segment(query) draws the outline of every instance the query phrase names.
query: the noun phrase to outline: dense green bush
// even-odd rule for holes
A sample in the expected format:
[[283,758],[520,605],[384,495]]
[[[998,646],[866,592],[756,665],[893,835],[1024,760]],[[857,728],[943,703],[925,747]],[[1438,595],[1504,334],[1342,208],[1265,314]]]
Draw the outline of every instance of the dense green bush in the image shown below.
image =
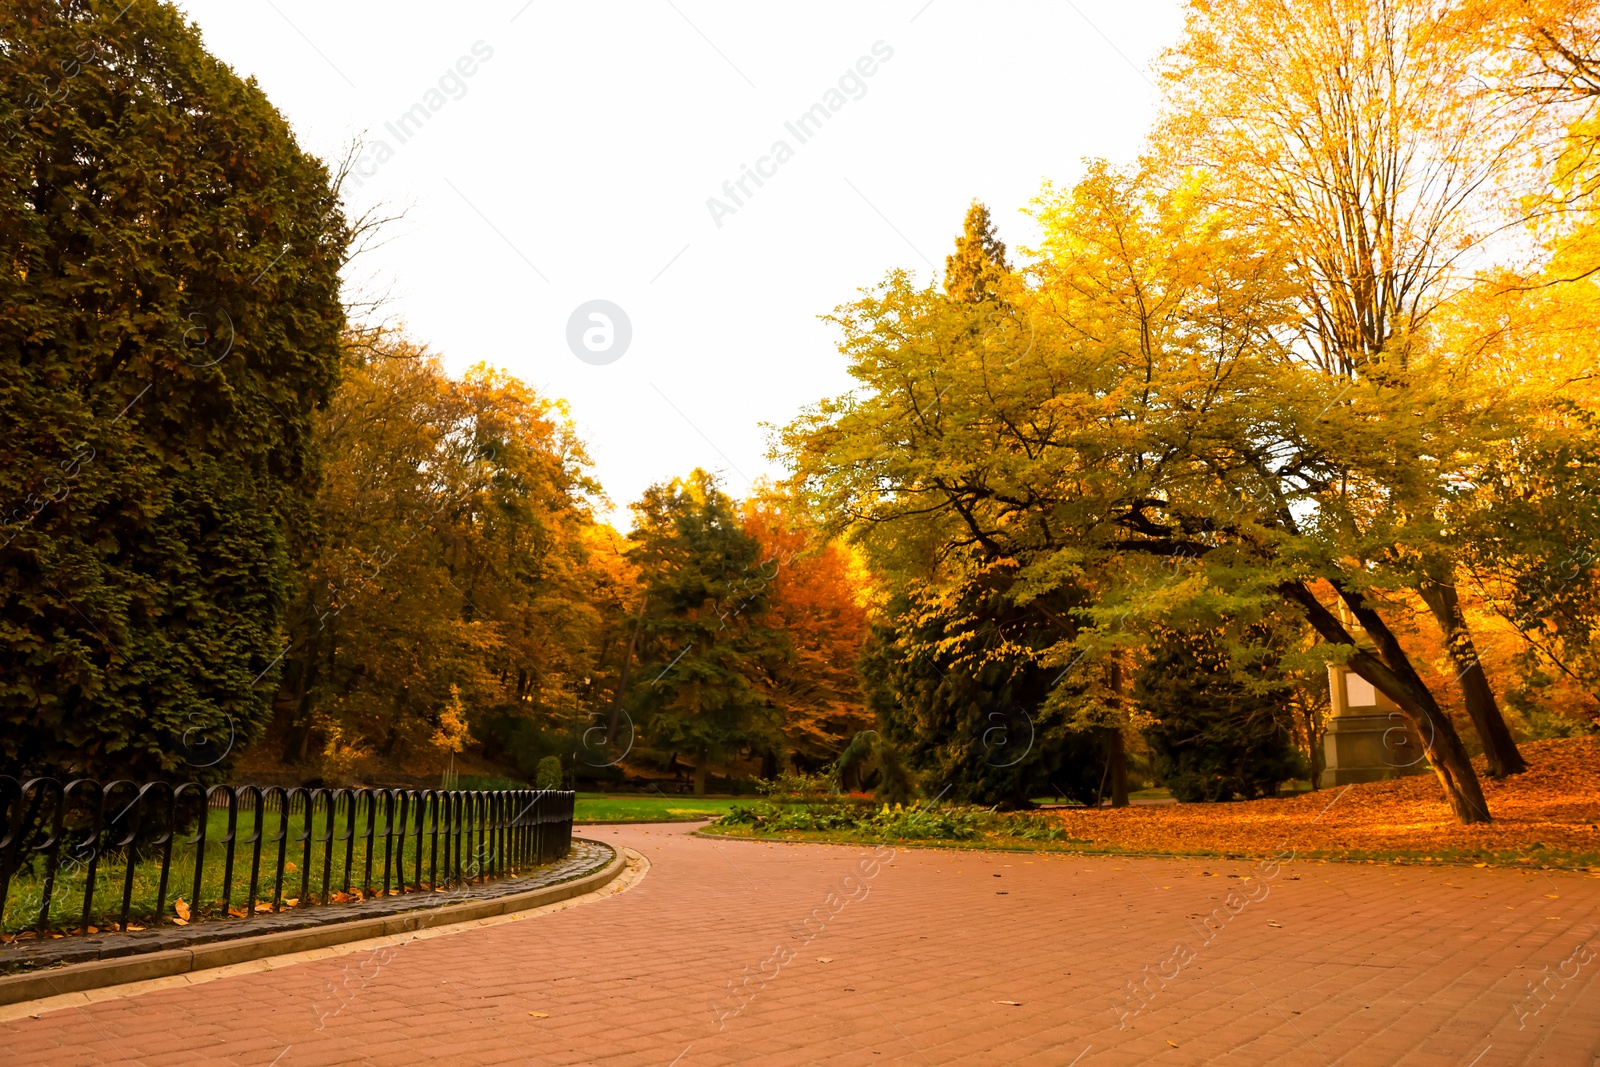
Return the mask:
[[1271,662],[1257,669],[1263,680],[1239,676],[1219,642],[1205,633],[1167,634],[1137,677],[1134,696],[1159,722],[1145,731],[1159,779],[1181,802],[1218,801],[1274,795],[1279,782],[1308,775],[1303,758],[1294,747],[1287,725],[1287,687],[1273,684]]
[[714,825],[726,827],[749,827],[765,832],[799,831],[859,833],[870,837],[901,840],[972,840],[984,834],[1017,838],[1026,841],[1055,841],[1063,838],[1061,829],[1045,816],[997,813],[991,809],[959,806],[883,805],[875,808],[865,804],[842,801],[829,804],[805,804],[783,805],[761,802],[751,806],[735,805]]
[[536,771],[536,784],[539,789],[554,790],[562,788],[564,778],[561,760],[554,756],[547,756],[539,761]]

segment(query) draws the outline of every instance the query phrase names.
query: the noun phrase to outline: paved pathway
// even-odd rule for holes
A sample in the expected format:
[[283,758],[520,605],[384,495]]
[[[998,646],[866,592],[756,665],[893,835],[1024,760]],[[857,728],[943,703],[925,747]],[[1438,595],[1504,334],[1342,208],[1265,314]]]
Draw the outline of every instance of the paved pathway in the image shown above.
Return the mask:
[[1499,1065],[1529,1063],[1590,1067],[1600,1054],[1600,878],[1561,873],[1347,866],[1290,860],[1266,869],[1247,863],[724,843],[689,836],[686,827],[586,827],[584,834],[638,849],[653,866],[631,891],[580,908],[409,944],[384,956],[369,951],[0,1023],[0,1060],[9,1065],[227,1064],[305,1067],[321,1064],[587,1064],[698,1067],[738,1064],[1199,1064]]

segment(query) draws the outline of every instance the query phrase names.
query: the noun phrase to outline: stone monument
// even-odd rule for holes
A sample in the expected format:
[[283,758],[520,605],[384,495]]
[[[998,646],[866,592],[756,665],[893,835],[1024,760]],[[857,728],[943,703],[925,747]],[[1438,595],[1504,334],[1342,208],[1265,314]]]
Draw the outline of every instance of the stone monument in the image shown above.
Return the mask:
[[[1395,703],[1364,679],[1341,665],[1329,664],[1330,714],[1324,737],[1325,765],[1318,784],[1323,788],[1390,779],[1428,769],[1423,744]],[[1343,603],[1338,605],[1342,622],[1360,640],[1365,637]]]

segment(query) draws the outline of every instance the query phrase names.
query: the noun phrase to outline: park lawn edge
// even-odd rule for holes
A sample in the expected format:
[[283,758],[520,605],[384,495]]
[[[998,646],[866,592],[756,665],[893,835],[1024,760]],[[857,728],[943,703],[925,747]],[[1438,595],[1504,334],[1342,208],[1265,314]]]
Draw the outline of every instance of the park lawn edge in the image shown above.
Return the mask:
[[[1257,860],[1281,855],[1281,850],[1239,851],[1204,849],[1158,852],[1131,849],[1074,839],[1051,842],[1004,843],[990,840],[916,839],[821,831],[785,831],[777,833],[711,831],[708,827],[693,833],[712,839],[760,841],[771,843],[844,845],[888,845],[894,847],[953,850],[1174,859]],[[1433,849],[1408,852],[1356,849],[1333,851],[1316,849],[1294,850],[1294,859],[1355,864],[1380,864],[1398,866],[1471,868],[1481,864],[1489,868],[1512,870],[1559,870],[1600,876],[1600,853],[1568,853],[1550,849],[1536,859],[1522,852],[1475,851],[1458,859],[1422,859],[1423,854],[1450,850]]]

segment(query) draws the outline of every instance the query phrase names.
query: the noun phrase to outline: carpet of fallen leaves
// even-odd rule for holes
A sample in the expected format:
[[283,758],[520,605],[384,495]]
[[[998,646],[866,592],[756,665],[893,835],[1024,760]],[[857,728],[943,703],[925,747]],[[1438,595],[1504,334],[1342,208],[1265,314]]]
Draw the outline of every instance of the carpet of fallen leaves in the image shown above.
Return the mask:
[[[1144,853],[1265,855],[1284,848],[1311,857],[1566,866],[1600,868],[1600,740],[1586,737],[1528,743],[1520,746],[1530,770],[1503,780],[1480,779],[1494,821],[1486,825],[1463,826],[1455,822],[1432,772],[1397,780],[1322,790],[1289,798],[1218,804],[1186,804],[1091,810],[1059,809],[1048,813],[1080,847]],[[1484,768],[1481,758],[1475,764],[1482,776]]]

